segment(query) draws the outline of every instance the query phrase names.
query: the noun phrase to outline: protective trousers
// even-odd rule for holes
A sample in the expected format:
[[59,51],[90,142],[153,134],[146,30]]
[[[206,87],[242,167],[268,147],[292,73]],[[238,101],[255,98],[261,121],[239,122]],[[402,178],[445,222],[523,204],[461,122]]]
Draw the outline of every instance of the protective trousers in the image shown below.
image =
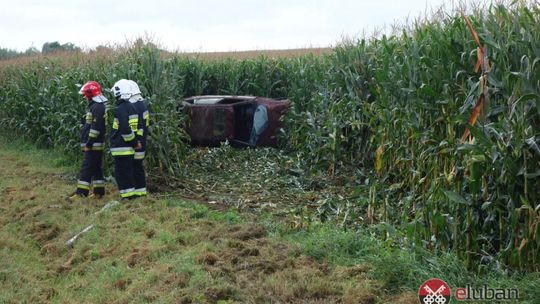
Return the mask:
[[134,155],[126,155],[124,156],[114,156],[115,168],[115,176],[117,184],[120,194],[122,198],[129,198],[134,197],[135,193],[135,185],[133,171],[133,167]]
[[145,196],[147,193],[146,186],[146,182],[144,166],[145,150],[136,150],[135,153],[133,163],[133,167],[135,191],[135,195],[140,196]]
[[91,151],[93,150],[84,152],[84,156],[82,165],[80,170],[76,193],[83,196],[88,196],[90,188],[91,186],[93,189],[94,194],[103,196],[105,194],[103,172],[102,167],[103,151]]

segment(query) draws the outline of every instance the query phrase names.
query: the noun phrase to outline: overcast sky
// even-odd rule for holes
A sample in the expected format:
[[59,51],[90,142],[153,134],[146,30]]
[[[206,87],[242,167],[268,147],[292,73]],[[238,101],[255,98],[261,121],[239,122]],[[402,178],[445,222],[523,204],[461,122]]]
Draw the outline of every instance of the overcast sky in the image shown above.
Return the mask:
[[333,45],[344,37],[359,37],[364,33],[369,36],[375,29],[390,28],[392,24],[404,22],[408,18],[413,18],[441,5],[444,0],[250,0],[237,0],[219,1],[215,0],[171,1],[158,0],[144,1],[139,0],[123,1],[88,0],[84,1],[70,0],[18,0],[14,1],[0,0],[0,46],[22,51],[33,45],[40,50],[44,42],[58,41],[62,43],[70,42],[83,47],[94,47],[101,44],[122,44],[137,37],[150,36],[157,44],[170,50],[191,51],[222,51],[311,47],[324,47]]

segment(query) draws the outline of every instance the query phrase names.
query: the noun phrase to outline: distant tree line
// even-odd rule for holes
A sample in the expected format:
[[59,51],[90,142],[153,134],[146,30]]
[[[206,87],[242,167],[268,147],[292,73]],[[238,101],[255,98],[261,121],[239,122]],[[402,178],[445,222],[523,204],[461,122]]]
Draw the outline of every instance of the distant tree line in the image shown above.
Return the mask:
[[76,46],[75,44],[69,42],[64,44],[60,44],[57,40],[53,42],[45,42],[42,47],[41,51],[35,47],[29,47],[26,51],[20,52],[16,50],[7,48],[0,48],[0,60],[10,59],[24,56],[28,56],[40,54],[49,54],[62,51],[70,51],[74,52],[81,51],[81,48]]
[[24,56],[29,56],[37,54],[41,53],[40,52],[37,48],[33,47],[29,47],[26,51],[22,52],[17,52],[19,51],[7,48],[0,48],[0,60],[12,59],[13,58]]
[[[54,53],[59,52],[82,52],[81,48],[70,42],[64,44],[60,44],[57,40],[53,42],[45,42],[40,50],[33,46],[22,52],[13,49],[5,48],[0,47],[0,60],[5,60],[19,57],[28,56],[38,55],[42,54],[45,55]],[[127,44],[133,47],[149,47],[155,49],[159,47],[150,41],[146,41],[141,38],[139,38],[134,41]],[[109,51],[114,50],[114,47],[109,46],[105,45],[100,45],[96,47],[87,51],[91,53],[94,52],[98,52]]]

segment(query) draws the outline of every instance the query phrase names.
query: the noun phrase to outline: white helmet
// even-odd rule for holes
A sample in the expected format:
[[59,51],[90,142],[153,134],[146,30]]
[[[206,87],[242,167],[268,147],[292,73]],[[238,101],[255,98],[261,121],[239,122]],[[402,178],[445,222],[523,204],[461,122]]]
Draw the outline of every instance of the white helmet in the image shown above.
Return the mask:
[[135,81],[132,80],[128,80],[131,84],[132,85],[132,89],[131,90],[133,95],[140,94],[141,94],[141,93],[140,89],[138,85]]
[[131,94],[132,94],[129,100],[129,101],[133,103],[139,101],[143,99],[141,93],[140,89],[138,85],[135,81],[131,80],[127,80],[130,82],[131,86]]
[[121,79],[115,83],[111,89],[111,91],[117,100],[118,99],[129,99],[132,95],[132,85],[129,80],[123,79]]

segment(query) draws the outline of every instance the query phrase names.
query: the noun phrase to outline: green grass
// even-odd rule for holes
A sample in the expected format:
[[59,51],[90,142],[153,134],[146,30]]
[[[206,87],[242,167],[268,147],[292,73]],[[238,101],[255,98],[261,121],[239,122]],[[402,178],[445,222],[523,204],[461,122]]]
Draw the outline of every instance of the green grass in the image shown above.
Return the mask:
[[332,265],[346,266],[359,265],[369,265],[369,277],[381,283],[381,288],[392,293],[401,290],[408,290],[413,291],[425,281],[430,278],[440,278],[449,284],[451,288],[464,287],[468,284],[475,286],[486,284],[492,288],[516,288],[520,291],[521,299],[520,303],[533,303],[539,296],[540,278],[539,273],[521,273],[517,272],[511,275],[497,271],[493,269],[482,275],[469,271],[461,260],[453,254],[433,254],[420,247],[412,248],[399,246],[381,240],[370,235],[369,231],[345,231],[331,224],[321,224],[311,226],[308,231],[291,231],[282,227],[277,230],[274,224],[274,232],[289,241],[299,245],[299,253],[310,256],[321,262],[326,262]]
[[[199,203],[176,198],[146,199],[120,205],[98,215],[94,215],[106,202],[114,198],[114,189],[108,185],[106,190],[111,193],[102,201],[88,201],[74,205],[64,201],[62,196],[76,185],[73,179],[60,179],[66,172],[77,170],[75,166],[61,167],[50,166],[53,160],[63,158],[49,151],[37,149],[32,145],[6,142],[2,137],[0,152],[0,167],[4,175],[0,179],[0,191],[3,197],[0,207],[0,270],[0,303],[37,302],[125,302],[134,303],[159,302],[226,303],[252,301],[292,301],[305,297],[303,292],[293,292],[298,284],[294,278],[284,276],[293,270],[300,276],[308,277],[318,265],[316,263],[300,267],[292,263],[291,245],[278,238],[271,238],[252,221],[232,209],[220,211]],[[320,288],[321,296],[334,303],[352,288],[349,278],[344,278],[329,289]],[[95,224],[94,228],[80,237],[72,248],[65,245],[65,241],[89,224]],[[310,284],[316,284],[331,279],[322,277]],[[260,277],[260,268],[272,271]],[[367,291],[375,298],[385,296]],[[47,177],[36,183],[41,176]],[[276,245],[283,250],[275,251]]]

